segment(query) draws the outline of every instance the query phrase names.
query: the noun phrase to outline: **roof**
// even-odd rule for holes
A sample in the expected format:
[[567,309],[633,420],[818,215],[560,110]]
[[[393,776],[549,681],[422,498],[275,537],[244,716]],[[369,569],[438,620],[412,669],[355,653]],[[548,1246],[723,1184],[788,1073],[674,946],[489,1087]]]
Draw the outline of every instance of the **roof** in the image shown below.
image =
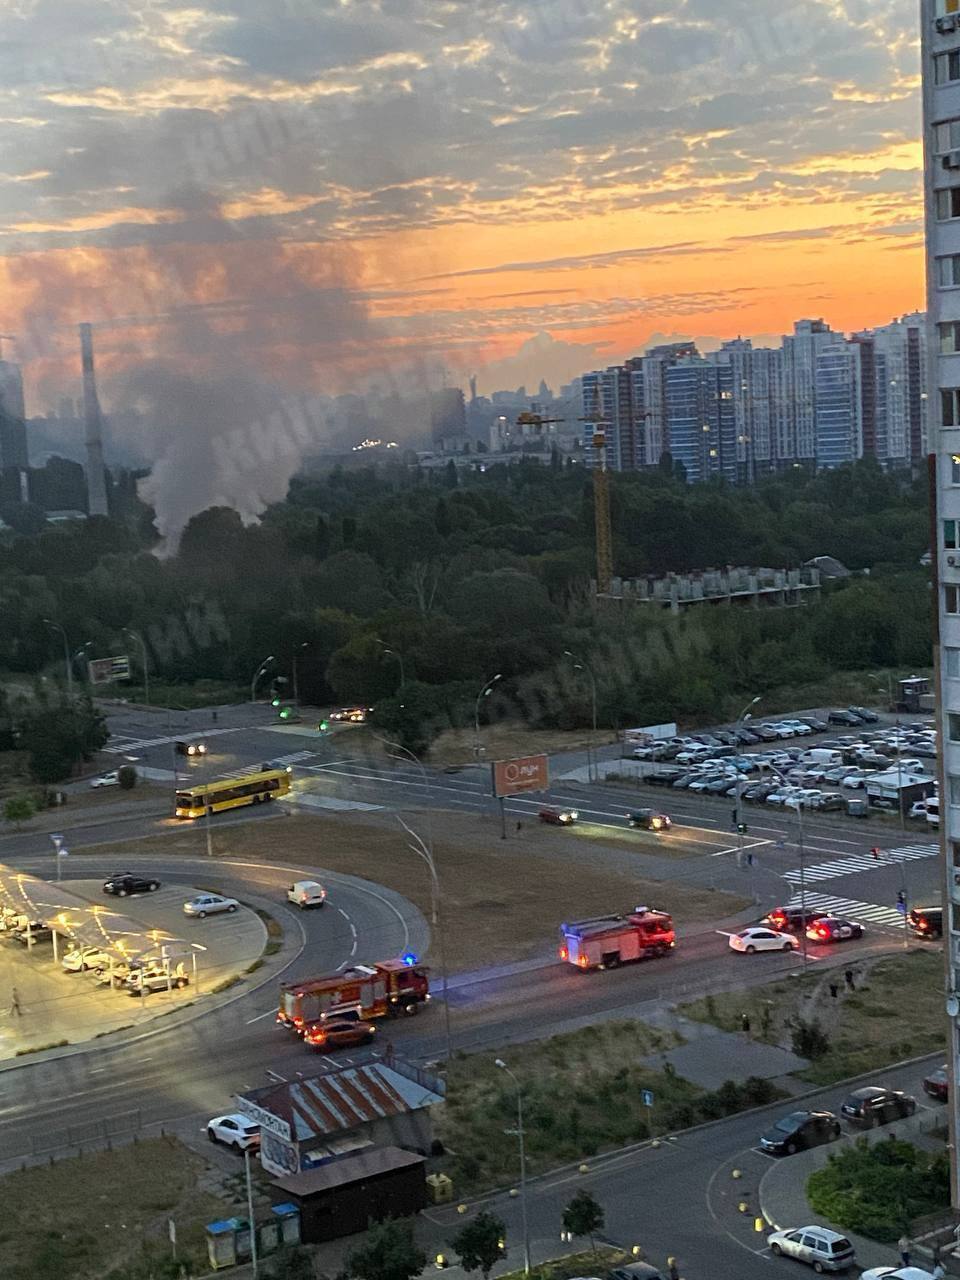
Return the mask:
[[668,914],[647,908],[641,908],[636,911],[623,915],[614,915],[564,923],[560,926],[563,933],[585,937],[601,934],[613,930],[620,930],[638,925],[643,921],[669,919]]
[[833,556],[821,555],[804,562],[804,567],[813,567],[818,569],[823,576],[828,577],[846,578],[851,576],[851,571],[841,562]]
[[237,1096],[288,1122],[294,1142],[351,1130],[376,1120],[412,1113],[444,1100],[444,1087],[442,1082],[410,1065],[394,1060],[391,1065],[377,1061],[264,1087]]
[[425,1157],[396,1147],[370,1148],[357,1155],[342,1157],[305,1171],[285,1177],[272,1180],[272,1184],[288,1194],[304,1197],[374,1177],[425,1163]]

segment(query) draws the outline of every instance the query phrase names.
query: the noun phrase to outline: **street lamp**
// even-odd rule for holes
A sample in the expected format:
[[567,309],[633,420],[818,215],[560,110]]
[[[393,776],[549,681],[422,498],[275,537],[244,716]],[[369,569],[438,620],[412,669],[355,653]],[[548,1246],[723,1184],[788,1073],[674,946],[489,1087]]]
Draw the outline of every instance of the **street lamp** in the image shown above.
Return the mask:
[[142,634],[136,632],[128,628],[124,628],[124,633],[140,644],[142,652],[142,657],[144,681],[144,706],[149,706],[149,681],[148,658],[147,648]]
[[[743,856],[742,777],[741,770],[737,767],[737,775],[735,785],[735,822],[737,830],[737,866],[742,868]],[[742,727],[745,722],[752,718],[752,708],[762,700],[762,695],[757,695],[745,706],[736,719],[735,726]],[[756,900],[755,879],[751,877],[754,882],[754,896]]]
[[[93,641],[87,641],[74,652],[71,659],[71,665],[75,663],[83,657],[88,649],[92,646]],[[89,677],[89,669],[88,671],[88,679]]]
[[295,706],[299,707],[298,665],[298,659],[303,650],[309,647],[310,643],[308,640],[300,644],[294,652],[292,659],[292,674],[293,696]]
[[[798,802],[796,811],[797,815],[798,833],[797,850],[798,848],[800,879],[799,883],[800,895],[800,905],[802,920],[802,961],[803,973],[806,974],[808,963],[808,942],[806,930],[805,856],[803,817],[803,803],[801,798]],[[786,784],[786,778],[779,768],[769,763],[768,768],[776,774]]]
[[475,736],[474,751],[475,759],[479,761],[480,753],[480,723],[479,718],[481,701],[490,695],[496,683],[502,679],[502,673],[499,673],[485,682],[478,694],[475,706]]
[[256,703],[256,686],[261,676],[275,659],[274,655],[269,655],[259,666],[254,673],[251,682],[251,702]]
[[45,618],[42,620],[44,624],[60,633],[63,640],[65,665],[66,669],[67,688],[68,698],[72,700],[73,686],[73,677],[72,666],[69,643],[66,631],[62,625],[52,620]]
[[[899,702],[894,702],[892,688],[892,674],[888,673],[887,682],[887,691],[890,702],[894,706],[896,737],[897,796],[897,804],[901,831],[905,832],[906,827],[902,791],[902,762],[901,723]],[[874,678],[875,688],[882,689],[884,683]]]
[[381,647],[384,656],[393,656],[398,661],[400,672],[400,690],[402,693],[405,683],[405,676],[403,656],[399,651],[388,646],[385,642],[378,638],[374,638]]
[[[564,656],[570,658],[574,665],[574,670],[584,671],[588,675],[591,685],[592,709],[592,726],[594,739],[597,733],[597,688],[595,675],[591,667],[583,660],[578,658],[571,651],[565,650]],[[594,766],[594,748],[592,742],[588,753],[588,773],[591,781],[595,781],[598,771]]]
[[517,1127],[515,1131],[519,1145],[521,1214],[524,1258],[524,1274],[529,1275],[531,1269],[526,1189],[526,1170],[525,1137],[523,1118],[523,1100],[522,1087],[518,1078],[502,1059],[498,1058],[494,1061],[496,1067],[506,1072],[513,1082],[516,1090],[517,1108]]

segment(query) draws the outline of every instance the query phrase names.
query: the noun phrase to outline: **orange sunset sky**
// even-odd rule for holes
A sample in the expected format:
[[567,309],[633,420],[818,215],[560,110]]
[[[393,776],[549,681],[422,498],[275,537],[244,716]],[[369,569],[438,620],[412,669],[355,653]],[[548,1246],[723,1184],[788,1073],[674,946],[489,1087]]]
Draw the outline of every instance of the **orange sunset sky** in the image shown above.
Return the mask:
[[76,392],[76,322],[94,322],[104,398],[122,403],[132,371],[159,361],[201,378],[243,370],[290,389],[324,391],[431,384],[477,373],[481,390],[564,379],[639,351],[648,341],[690,335],[708,344],[739,334],[774,343],[801,316],[821,316],[845,331],[877,324],[923,304],[917,30],[915,0],[815,0],[783,13],[768,0],[555,0],[223,0],[210,7],[126,0],[21,0],[2,17],[0,147],[2,329],[18,338],[8,353],[23,364],[30,412]]

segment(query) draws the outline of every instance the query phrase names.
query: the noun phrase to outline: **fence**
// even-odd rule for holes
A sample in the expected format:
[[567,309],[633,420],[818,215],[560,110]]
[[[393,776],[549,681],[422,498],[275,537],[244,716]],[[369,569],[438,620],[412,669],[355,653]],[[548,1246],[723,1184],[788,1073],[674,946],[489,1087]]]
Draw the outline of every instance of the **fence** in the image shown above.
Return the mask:
[[[5,1163],[12,1165],[35,1162],[38,1157],[63,1158],[75,1156],[85,1151],[108,1149],[113,1143],[131,1141],[147,1132],[142,1123],[141,1111],[137,1109],[81,1124],[69,1126],[62,1130],[48,1131],[30,1135],[29,1150],[8,1157]],[[149,1132],[158,1134],[162,1131],[160,1125],[150,1125]]]

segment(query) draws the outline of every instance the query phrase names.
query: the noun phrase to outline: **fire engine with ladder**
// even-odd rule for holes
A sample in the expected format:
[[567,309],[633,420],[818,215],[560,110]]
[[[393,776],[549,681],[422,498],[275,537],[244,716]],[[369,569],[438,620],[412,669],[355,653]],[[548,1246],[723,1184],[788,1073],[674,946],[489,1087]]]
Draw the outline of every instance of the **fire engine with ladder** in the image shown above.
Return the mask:
[[593,918],[561,925],[560,959],[582,970],[614,968],[625,962],[668,955],[676,946],[676,936],[671,915],[645,906],[639,906],[630,913]]
[[281,985],[277,1023],[300,1031],[305,1025],[330,1017],[355,1016],[363,1021],[386,1016],[415,1015],[421,1005],[430,999],[428,969],[416,964],[415,957],[407,955],[398,960],[355,966],[333,975]]

